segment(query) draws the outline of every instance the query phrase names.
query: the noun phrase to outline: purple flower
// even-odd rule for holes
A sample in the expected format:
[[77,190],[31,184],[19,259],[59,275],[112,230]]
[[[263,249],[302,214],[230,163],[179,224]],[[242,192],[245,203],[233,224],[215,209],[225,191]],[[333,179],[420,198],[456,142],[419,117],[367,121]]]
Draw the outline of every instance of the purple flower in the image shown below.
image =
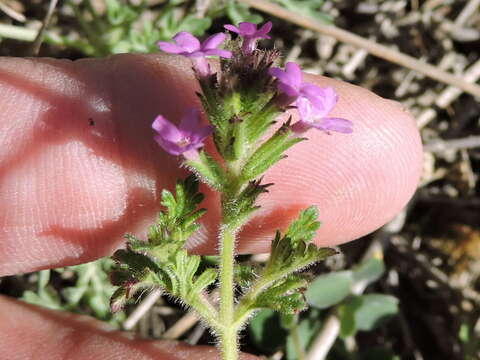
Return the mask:
[[185,113],[178,127],[161,115],[157,116],[157,117],[152,124],[152,128],[158,133],[154,138],[156,141],[164,150],[173,155],[177,155],[184,154],[185,157],[190,157],[198,154],[197,149],[201,148],[206,137],[208,137],[213,131],[213,126],[201,126],[200,121],[200,112],[196,109],[191,109]]
[[202,43],[194,36],[190,33],[185,31],[177,33],[173,38],[175,44],[163,41],[158,42],[157,44],[161,50],[167,53],[182,55],[191,58],[194,68],[201,78],[211,74],[209,65],[205,58],[207,56],[217,56],[225,58],[229,58],[233,55],[230,51],[218,48],[224,41],[227,36],[223,33],[218,33],[209,37]]
[[257,25],[249,22],[240,22],[238,27],[228,24],[223,26],[226,29],[236,33],[243,37],[244,39],[242,46],[243,51],[245,55],[251,55],[256,48],[256,44],[258,39],[270,39],[270,36],[267,35],[270,31],[272,27],[272,23],[270,22],[265,23],[261,28],[257,30]]
[[299,98],[296,103],[300,116],[300,121],[291,126],[293,131],[298,134],[302,133],[313,127],[328,133],[332,131],[343,133],[349,133],[353,132],[351,121],[346,119],[327,116],[332,111],[338,100],[338,96],[332,87],[327,87],[325,88],[320,88],[323,93],[323,102],[322,107],[316,107],[306,98]]
[[286,99],[283,99],[282,103],[290,104],[301,97],[308,99],[313,105],[321,109],[323,105],[323,90],[317,86],[303,81],[303,76],[300,67],[296,63],[290,62],[286,64],[285,71],[279,68],[274,67],[269,70],[269,74],[277,78],[277,89],[283,94]]

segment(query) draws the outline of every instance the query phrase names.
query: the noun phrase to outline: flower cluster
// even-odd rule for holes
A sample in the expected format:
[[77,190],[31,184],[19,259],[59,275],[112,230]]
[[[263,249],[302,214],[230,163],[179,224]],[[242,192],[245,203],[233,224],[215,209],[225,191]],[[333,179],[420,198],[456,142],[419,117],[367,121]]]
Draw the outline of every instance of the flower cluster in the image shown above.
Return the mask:
[[[323,88],[304,81],[302,71],[296,63],[290,62],[285,65],[285,71],[277,67],[270,67],[268,74],[275,81],[277,92],[273,99],[278,109],[284,109],[293,105],[298,111],[299,121],[289,127],[293,134],[299,136],[313,127],[328,134],[331,132],[352,133],[352,122],[346,119],[328,116],[338,101],[338,96],[332,87]],[[211,126],[201,126],[199,110],[189,110],[178,127],[159,114],[152,126],[157,133],[155,139],[163,149],[173,155],[183,154],[186,158],[192,157],[203,145],[205,140],[215,129]],[[214,34],[202,42],[188,32],[181,32],[173,37],[174,43],[160,41],[157,46],[164,52],[184,56],[190,59],[194,70],[200,82],[204,79],[217,76],[213,72],[207,60],[208,56],[217,56],[224,59],[229,59],[233,57],[232,51],[220,48],[228,36],[223,33]],[[271,21],[257,29],[257,25],[247,22],[243,22],[236,26],[228,24],[223,27],[228,30],[237,34],[243,39],[241,48],[242,56],[251,57],[256,56],[258,39],[270,39],[269,33],[272,27]]]

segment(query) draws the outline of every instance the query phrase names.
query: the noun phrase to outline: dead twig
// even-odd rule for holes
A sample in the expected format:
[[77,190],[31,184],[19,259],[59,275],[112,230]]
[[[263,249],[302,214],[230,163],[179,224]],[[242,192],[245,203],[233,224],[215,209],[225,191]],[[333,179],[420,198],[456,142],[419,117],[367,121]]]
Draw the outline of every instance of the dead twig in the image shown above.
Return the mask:
[[26,21],[26,17],[24,15],[17,11],[13,9],[6,4],[1,0],[0,1],[0,11],[2,11],[7,15],[13,19],[19,22],[23,22],[22,23]]
[[[445,89],[442,92],[438,97],[435,102],[436,105],[441,108],[446,108],[456,99],[462,94],[462,91],[456,87],[450,86]],[[465,81],[471,83],[475,83],[480,77],[480,60],[478,60],[465,71],[462,77]],[[417,125],[420,129],[424,127],[436,116],[436,110],[429,108],[422,112],[417,118]]]
[[50,0],[50,3],[46,14],[41,27],[32,45],[31,49],[31,53],[33,56],[37,56],[40,49],[40,47],[43,41],[44,34],[48,26],[53,15],[53,13],[56,7],[58,0]]
[[371,54],[397,64],[416,71],[440,82],[457,87],[474,96],[480,97],[480,86],[469,82],[448,72],[440,70],[436,67],[383,45],[374,42],[347,31],[331,25],[327,25],[321,22],[305,16],[295,13],[280,6],[264,0],[240,0],[252,7],[287,21],[335,38],[339,40],[367,50]]
[[199,320],[198,316],[193,311],[189,312],[181,318],[171,327],[163,334],[162,339],[173,340],[177,339],[193,327]]
[[456,150],[473,148],[480,147],[480,136],[470,136],[465,138],[450,140],[436,140],[431,142],[424,145],[424,150],[429,152],[436,153],[443,152],[447,150]]
[[162,293],[160,289],[155,289],[141,302],[124,322],[122,327],[126,330],[130,330],[134,328],[137,323],[150,309],[157,301],[160,297]]

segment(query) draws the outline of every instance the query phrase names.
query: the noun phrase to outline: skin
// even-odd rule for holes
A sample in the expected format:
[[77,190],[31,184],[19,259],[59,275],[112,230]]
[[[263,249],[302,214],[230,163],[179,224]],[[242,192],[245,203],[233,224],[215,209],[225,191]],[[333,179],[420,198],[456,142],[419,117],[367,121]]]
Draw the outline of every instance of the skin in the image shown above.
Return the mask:
[[[155,144],[150,126],[156,115],[161,114],[172,120],[179,119],[185,108],[199,105],[194,93],[196,87],[189,62],[178,57],[161,55],[121,55],[99,60],[90,59],[73,62],[64,60],[0,58],[0,208],[0,276],[87,262],[108,255],[123,244],[122,234],[129,231],[141,237],[159,210],[159,196],[163,188],[171,188],[177,178],[185,175],[187,171],[179,168],[179,159],[165,153]],[[413,119],[401,106],[356,86],[318,76],[306,76],[306,80],[322,86],[333,86],[341,98],[331,115],[353,120],[355,133],[327,135],[318,131],[307,132],[309,140],[289,150],[289,156],[266,174],[265,181],[275,183],[268,195],[259,200],[263,208],[240,233],[237,251],[247,253],[267,252],[272,234],[276,228],[284,229],[300,210],[313,204],[319,207],[322,226],[315,241],[320,245],[335,245],[361,237],[388,222],[404,207],[416,188],[421,170],[421,141]],[[94,321],[37,308],[0,297],[1,330],[0,353],[13,354],[12,360],[33,358],[40,345],[48,359],[74,359],[68,349],[79,359],[99,358],[178,359],[212,358],[212,348],[139,341],[108,330]],[[207,198],[204,205],[209,211],[198,234],[188,244],[193,253],[215,253],[216,246],[215,230],[219,220],[218,197],[203,186]],[[94,340],[88,337],[92,332],[97,335]]]

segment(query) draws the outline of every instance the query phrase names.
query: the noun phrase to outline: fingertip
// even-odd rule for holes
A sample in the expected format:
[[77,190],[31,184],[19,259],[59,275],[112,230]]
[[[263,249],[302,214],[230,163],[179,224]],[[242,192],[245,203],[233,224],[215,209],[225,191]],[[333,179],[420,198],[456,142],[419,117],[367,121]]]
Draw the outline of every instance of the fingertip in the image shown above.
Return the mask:
[[[322,225],[315,241],[322,246],[330,246],[356,239],[373,231],[392,219],[407,203],[414,193],[420,177],[422,160],[422,146],[418,130],[412,117],[400,104],[380,97],[365,89],[325,77],[307,76],[308,80],[322,87],[332,86],[339,95],[339,101],[330,116],[345,118],[353,122],[353,134],[333,133],[329,135],[313,129],[306,134],[309,140],[301,143],[289,150],[287,159],[281,161],[266,174],[265,181],[275,183],[268,195],[261,200],[262,208],[259,215],[244,231],[246,241],[241,249],[245,252],[268,252],[268,240],[274,235],[268,235],[262,230],[277,226],[284,230],[292,218],[304,208],[314,204],[319,208]],[[254,241],[259,236],[266,241]],[[265,222],[261,227],[259,218]]]

